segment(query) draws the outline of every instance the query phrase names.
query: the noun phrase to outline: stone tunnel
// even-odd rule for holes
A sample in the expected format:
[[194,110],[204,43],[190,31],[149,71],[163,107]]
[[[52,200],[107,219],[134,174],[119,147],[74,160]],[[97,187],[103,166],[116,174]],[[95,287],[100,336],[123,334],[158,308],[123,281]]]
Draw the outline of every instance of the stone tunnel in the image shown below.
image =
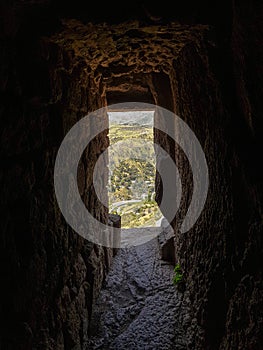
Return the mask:
[[[262,334],[262,182],[261,158],[262,142],[262,8],[259,1],[224,1],[209,5],[204,0],[198,5],[191,0],[171,5],[167,0],[157,5],[143,1],[119,5],[115,2],[95,4],[89,8],[81,0],[67,5],[59,1],[17,1],[1,4],[2,33],[1,38],[1,151],[2,215],[1,252],[2,280],[0,348],[4,350],[55,349],[195,349],[261,349],[263,343]],[[187,321],[182,321],[183,333],[179,343],[174,323],[170,325],[171,336],[166,346],[165,334],[161,337],[162,345],[150,341],[148,346],[127,339],[114,345],[94,345],[88,340],[98,327],[96,302],[107,298],[103,292],[107,278],[113,278],[112,266],[122,258],[132,259],[118,250],[95,244],[76,234],[63,217],[59,209],[54,191],[53,176],[56,155],[63,138],[74,124],[89,113],[103,107],[122,102],[141,102],[160,106],[180,116],[194,132],[204,151],[209,171],[209,189],[205,206],[197,222],[189,231],[181,234],[180,227],[191,201],[193,182],[190,166],[185,155],[170,137],[156,128],[154,134],[155,142],[165,149],[178,166],[183,189],[183,194],[178,212],[172,222],[172,236],[164,240],[160,259],[172,266],[179,261],[184,275],[185,288],[174,295],[187,307]],[[83,202],[95,218],[106,224],[111,220],[108,210],[97,198],[93,184],[93,171],[98,158],[109,145],[107,126],[108,121],[105,115],[105,131],[96,136],[85,150],[78,165],[78,189]],[[161,202],[162,182],[157,173],[155,185],[157,202]],[[180,310],[171,317],[180,321]],[[172,305],[162,299],[164,309]],[[148,249],[145,259],[151,261]]]

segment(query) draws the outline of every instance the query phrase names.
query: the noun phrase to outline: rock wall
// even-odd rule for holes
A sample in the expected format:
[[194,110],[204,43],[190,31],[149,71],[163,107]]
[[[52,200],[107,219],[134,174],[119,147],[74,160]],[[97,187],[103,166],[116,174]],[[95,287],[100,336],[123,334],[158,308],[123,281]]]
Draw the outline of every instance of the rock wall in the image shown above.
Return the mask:
[[[262,174],[258,161],[262,144],[259,135],[262,131],[262,123],[259,114],[261,107],[254,85],[261,86],[262,72],[259,64],[262,53],[261,48],[257,49],[253,42],[260,42],[256,28],[260,28],[258,20],[254,13],[255,7],[244,4],[240,7],[233,5],[234,18],[225,41],[215,40],[215,46],[208,42],[207,51],[201,51],[193,47],[188,47],[174,65],[175,73],[172,83],[173,99],[175,103],[175,112],[186,121],[198,137],[205,152],[209,168],[210,188],[205,208],[195,227],[186,234],[179,234],[180,221],[184,216],[188,203],[188,194],[184,199],[179,213],[174,223],[175,231],[175,258],[182,265],[187,286],[186,298],[188,298],[193,310],[193,317],[189,325],[189,347],[195,349],[231,349],[235,348],[260,349],[262,342],[261,330],[262,324],[262,275],[260,265],[262,258],[262,208],[259,197],[262,187],[260,178]],[[187,169],[182,171],[185,185],[191,183]],[[185,162],[179,155],[175,157],[183,170]],[[222,63],[224,67],[220,67],[220,59]]]
[[[71,57],[43,40],[39,40],[40,32],[47,33],[47,29],[39,28],[34,21],[34,10],[31,18],[30,13],[10,13],[16,22],[8,21],[9,25],[6,29],[1,60],[3,71],[1,75],[1,162],[5,172],[1,175],[2,193],[2,205],[1,264],[3,271],[1,283],[3,292],[1,300],[1,334],[0,345],[1,349],[81,349],[87,335],[92,308],[112,259],[112,250],[97,246],[81,238],[68,226],[61,214],[56,201],[53,184],[53,171],[56,154],[64,136],[74,123],[91,111],[105,105],[93,76],[84,70],[81,62],[76,66],[71,66]],[[106,132],[93,141],[84,153],[79,165],[79,189],[84,202],[97,218],[104,222],[108,221],[108,212],[98,201],[92,186],[92,169],[98,156],[109,145]],[[37,31],[30,34],[28,27],[31,19],[32,29]],[[68,197],[68,206],[72,205]]]

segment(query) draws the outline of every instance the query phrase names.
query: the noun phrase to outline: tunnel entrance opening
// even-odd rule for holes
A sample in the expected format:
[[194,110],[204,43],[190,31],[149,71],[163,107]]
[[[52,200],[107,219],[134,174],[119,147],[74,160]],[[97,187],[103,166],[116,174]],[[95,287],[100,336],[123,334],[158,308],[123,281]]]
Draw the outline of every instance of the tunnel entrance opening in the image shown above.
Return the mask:
[[109,208],[110,214],[117,214],[121,216],[122,228],[159,227],[162,219],[162,214],[155,200],[156,155],[154,149],[154,110],[111,110],[108,112],[109,124],[109,135],[110,146],[108,150],[109,164],[108,188]]

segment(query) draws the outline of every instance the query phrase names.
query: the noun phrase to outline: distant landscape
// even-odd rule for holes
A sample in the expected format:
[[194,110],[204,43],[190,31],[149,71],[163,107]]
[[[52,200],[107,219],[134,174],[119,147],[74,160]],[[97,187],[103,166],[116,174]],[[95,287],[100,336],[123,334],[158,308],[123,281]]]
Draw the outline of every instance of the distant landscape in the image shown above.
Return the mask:
[[130,125],[142,125],[149,126],[153,127],[153,111],[128,111],[124,112],[118,111],[116,112],[108,112],[110,125],[111,124],[115,125],[117,124],[121,125],[125,124]]
[[154,187],[155,177],[155,157],[153,145],[153,112],[146,111],[133,114],[136,112],[115,112],[109,115],[110,124],[109,135],[110,142],[109,155],[109,183],[108,188],[109,196],[110,212],[121,215],[123,228],[155,226],[162,216],[158,206],[154,199],[155,197]]

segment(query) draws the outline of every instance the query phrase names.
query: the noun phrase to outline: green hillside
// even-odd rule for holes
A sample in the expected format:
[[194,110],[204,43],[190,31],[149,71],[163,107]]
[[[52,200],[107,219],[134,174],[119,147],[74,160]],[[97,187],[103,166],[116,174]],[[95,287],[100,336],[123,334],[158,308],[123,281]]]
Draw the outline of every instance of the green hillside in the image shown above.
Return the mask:
[[153,130],[151,126],[133,125],[124,125],[116,124],[110,126],[109,137],[111,146],[109,149],[109,196],[110,212],[119,214],[122,218],[122,227],[126,228],[131,227],[154,226],[156,222],[162,215],[154,199],[155,163],[155,158],[153,144]]

